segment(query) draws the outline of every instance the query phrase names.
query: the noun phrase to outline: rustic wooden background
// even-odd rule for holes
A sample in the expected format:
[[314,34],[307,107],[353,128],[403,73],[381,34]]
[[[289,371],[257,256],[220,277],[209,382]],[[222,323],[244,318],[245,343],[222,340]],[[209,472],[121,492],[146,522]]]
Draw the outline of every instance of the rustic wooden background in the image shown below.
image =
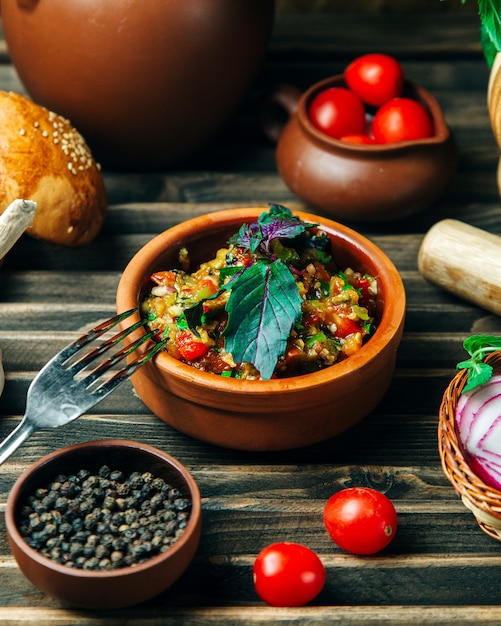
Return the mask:
[[[461,157],[457,177],[436,207],[414,218],[385,225],[364,224],[357,226],[392,258],[401,273],[408,293],[407,321],[393,384],[383,402],[364,422],[338,438],[297,451],[274,453],[244,453],[212,447],[177,433],[148,412],[128,384],[69,427],[35,435],[0,469],[0,512],[15,478],[32,462],[56,448],[90,438],[128,437],[165,449],[185,463],[198,481],[204,502],[203,535],[195,561],[175,587],[146,605],[105,614],[71,610],[39,592],[20,573],[7,546],[3,516],[0,520],[0,624],[148,626],[171,624],[346,624],[501,625],[501,545],[481,532],[442,474],[437,448],[437,410],[444,390],[463,356],[462,339],[474,332],[501,333],[500,318],[427,284],[417,271],[417,254],[425,231],[440,218],[453,217],[501,235],[501,210],[496,178],[499,150],[493,139],[486,104],[488,73],[478,39],[478,25],[472,1],[462,6],[458,0],[402,2],[281,2],[270,47],[261,72],[245,101],[212,146],[187,165],[168,172],[128,173],[104,171],[110,206],[104,229],[91,245],[80,250],[58,248],[26,237],[9,254],[0,272],[0,339],[7,376],[6,390],[0,400],[0,438],[14,428],[23,413],[27,388],[38,368],[81,331],[113,314],[115,291],[120,274],[131,256],[158,232],[182,220],[208,211],[273,201],[303,209],[281,179],[276,168],[274,146],[261,134],[258,105],[271,86],[286,81],[305,87],[340,70],[357,54],[379,50],[400,57],[407,75],[437,95],[458,142]],[[385,491],[395,502],[400,524],[396,539],[384,553],[372,558],[355,558],[335,548],[324,530],[321,517],[324,501],[336,490],[349,485],[369,485]],[[318,552],[327,567],[327,587],[311,606],[298,609],[273,609],[262,604],[252,589],[252,563],[260,546],[283,539],[303,542]],[[0,40],[0,88],[23,91]]]

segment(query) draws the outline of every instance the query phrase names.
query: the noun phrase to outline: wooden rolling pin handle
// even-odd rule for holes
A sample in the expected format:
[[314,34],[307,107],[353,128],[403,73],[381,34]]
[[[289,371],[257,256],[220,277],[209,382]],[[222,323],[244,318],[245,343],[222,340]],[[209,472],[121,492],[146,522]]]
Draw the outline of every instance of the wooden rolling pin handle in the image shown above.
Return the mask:
[[418,255],[418,268],[424,278],[452,293],[501,316],[501,237],[456,220],[447,219],[436,223],[424,237]]

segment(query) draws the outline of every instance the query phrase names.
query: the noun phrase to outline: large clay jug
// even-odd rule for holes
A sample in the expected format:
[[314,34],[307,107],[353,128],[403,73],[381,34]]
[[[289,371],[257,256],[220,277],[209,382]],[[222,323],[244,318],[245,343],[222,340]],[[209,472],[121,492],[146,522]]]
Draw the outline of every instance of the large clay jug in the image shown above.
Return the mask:
[[102,163],[131,168],[160,168],[171,165],[192,154],[217,133],[236,108],[255,78],[268,44],[274,16],[274,0],[1,0],[0,4],[5,37],[14,66],[29,95],[37,102],[67,117],[84,136]]

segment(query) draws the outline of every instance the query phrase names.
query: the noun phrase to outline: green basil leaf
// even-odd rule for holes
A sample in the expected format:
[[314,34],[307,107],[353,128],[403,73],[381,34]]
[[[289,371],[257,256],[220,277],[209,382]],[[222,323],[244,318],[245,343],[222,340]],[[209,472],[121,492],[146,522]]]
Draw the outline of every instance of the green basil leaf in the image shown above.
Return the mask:
[[278,259],[270,263],[263,261],[257,262],[247,267],[245,271],[230,281],[231,291],[226,307],[228,315],[228,321],[225,331],[225,349],[231,353],[236,363],[249,362],[255,366],[263,379],[270,379],[280,356],[284,354],[290,332],[295,322],[301,318],[301,309],[302,299],[293,276],[285,263]]

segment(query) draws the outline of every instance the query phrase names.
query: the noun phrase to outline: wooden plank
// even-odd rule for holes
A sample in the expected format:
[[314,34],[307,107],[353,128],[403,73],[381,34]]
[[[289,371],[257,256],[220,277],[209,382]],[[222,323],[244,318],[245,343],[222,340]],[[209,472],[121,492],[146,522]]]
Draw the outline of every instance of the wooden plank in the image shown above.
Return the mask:
[[[452,624],[459,626],[498,625],[501,620],[501,610],[497,607],[469,606],[462,607],[438,606],[411,607],[407,606],[389,606],[382,612],[379,606],[367,606],[349,607],[338,605],[332,607],[303,607],[296,609],[276,609],[262,606],[208,607],[178,608],[149,610],[142,608],[134,608],[121,611],[111,611],[106,613],[106,626],[157,626],[166,626],[182,624],[186,626],[219,625],[223,623],[259,626],[270,623],[280,626],[311,624],[339,624],[395,626],[410,623],[414,626],[439,626]],[[102,617],[93,612],[82,611],[60,608],[30,608],[8,607],[0,611],[0,625],[17,626],[32,624],[39,626],[66,626],[70,623],[74,626],[97,626],[103,623]]]
[[333,56],[351,57],[376,50],[402,57],[416,58],[429,55],[447,57],[453,55],[476,55],[481,58],[481,51],[478,33],[478,20],[470,14],[422,14],[414,11],[407,16],[393,14],[377,14],[370,15],[355,12],[351,13],[318,14],[310,15],[295,14],[278,16],[274,27],[271,51],[275,56],[286,55],[288,59]]

